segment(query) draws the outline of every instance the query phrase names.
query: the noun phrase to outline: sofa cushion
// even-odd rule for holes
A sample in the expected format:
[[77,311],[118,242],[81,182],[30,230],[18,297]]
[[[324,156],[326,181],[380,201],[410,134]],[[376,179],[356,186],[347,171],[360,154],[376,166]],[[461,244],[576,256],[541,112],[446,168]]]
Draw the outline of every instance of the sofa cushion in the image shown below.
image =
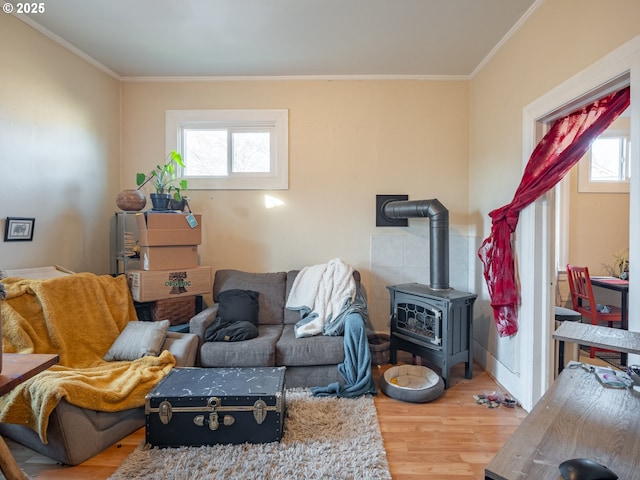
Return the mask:
[[302,366],[333,365],[338,364],[343,362],[345,358],[344,353],[344,336],[333,336],[317,335],[309,337],[295,338],[294,325],[285,325],[282,333],[276,345],[276,366]]
[[259,325],[259,336],[253,339],[237,342],[206,342],[201,345],[200,350],[200,357],[199,364],[203,367],[264,367],[275,366],[276,352],[276,343],[282,331],[282,325]]
[[168,320],[163,320],[158,322],[134,321],[130,321],[116,339],[104,357],[104,361],[132,361],[147,355],[156,356],[159,354],[166,337],[170,321]]
[[258,326],[259,304],[259,292],[252,290],[231,289],[220,292],[217,298],[214,298],[215,302],[219,304],[218,315],[225,323],[231,323],[241,321],[248,321]]
[[264,273],[258,273],[244,272],[236,270],[218,270],[215,274],[213,290],[213,299],[218,298],[221,292],[233,289],[250,290],[259,292],[259,308],[258,319],[259,325],[279,325],[283,323],[284,316],[286,272]]

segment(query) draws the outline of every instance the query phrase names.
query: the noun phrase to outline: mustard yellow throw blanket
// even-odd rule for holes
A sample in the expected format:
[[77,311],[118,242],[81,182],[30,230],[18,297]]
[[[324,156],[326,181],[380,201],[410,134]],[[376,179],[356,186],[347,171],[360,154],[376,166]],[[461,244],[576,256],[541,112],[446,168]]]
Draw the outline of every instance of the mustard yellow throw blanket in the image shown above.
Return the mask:
[[61,357],[58,364],[30,379],[0,398],[0,422],[25,425],[34,429],[45,444],[49,416],[61,399],[79,407],[109,412],[143,406],[145,395],[176,365],[172,353],[164,351],[157,357],[148,356],[132,361],[105,362],[102,358],[128,322],[137,318],[125,277],[98,276],[90,273],[80,273],[47,280],[37,280],[12,277],[3,280],[7,297],[2,306],[2,321],[3,351],[7,353],[56,353]]

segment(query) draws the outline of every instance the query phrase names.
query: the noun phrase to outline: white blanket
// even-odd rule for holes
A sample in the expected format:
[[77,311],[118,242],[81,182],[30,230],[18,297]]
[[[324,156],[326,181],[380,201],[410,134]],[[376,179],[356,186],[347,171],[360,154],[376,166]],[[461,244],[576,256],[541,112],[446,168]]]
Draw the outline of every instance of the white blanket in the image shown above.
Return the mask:
[[322,333],[324,325],[333,321],[353,302],[356,294],[356,286],[353,276],[354,268],[339,259],[334,259],[325,264],[321,264],[303,268],[297,276],[293,284],[287,301],[286,308],[301,311],[302,320],[295,325],[296,338],[316,335]]

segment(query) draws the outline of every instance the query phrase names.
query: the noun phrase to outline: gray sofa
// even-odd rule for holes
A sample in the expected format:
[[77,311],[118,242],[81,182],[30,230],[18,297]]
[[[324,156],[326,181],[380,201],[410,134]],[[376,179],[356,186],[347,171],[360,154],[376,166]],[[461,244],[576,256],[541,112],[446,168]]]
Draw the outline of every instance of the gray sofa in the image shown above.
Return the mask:
[[[338,370],[338,364],[344,362],[344,337],[318,335],[313,337],[295,338],[293,327],[300,318],[299,312],[285,309],[286,300],[298,271],[271,273],[251,273],[232,270],[218,270],[215,275],[213,290],[214,299],[223,291],[233,289],[253,290],[259,292],[259,337],[241,342],[203,342],[206,329],[216,318],[219,305],[215,304],[190,319],[190,333],[168,333],[163,348],[171,351],[176,358],[176,366],[229,367],[286,366],[285,380],[287,388],[324,386],[337,381],[342,383]],[[62,400],[52,413],[47,430],[48,444],[43,444],[36,432],[27,427],[11,424],[0,424],[0,434],[54,459],[63,464],[78,465],[143,426],[145,422],[144,408],[138,408],[109,413],[83,409]],[[360,273],[354,272],[355,281],[360,282]]]
[[[294,281],[299,271],[267,273],[253,273],[234,270],[218,270],[215,274],[212,297],[216,300],[221,292],[233,289],[259,291],[258,337],[238,342],[205,342],[205,330],[215,321],[218,311],[218,304],[214,304],[191,319],[189,326],[190,332],[199,336],[199,344],[197,365],[204,367],[239,367],[286,366],[285,380],[287,388],[325,386],[334,382],[342,383],[337,366],[345,360],[344,349],[344,337],[319,335],[301,338],[296,338],[294,332],[294,324],[300,320],[300,312],[285,309],[286,301]],[[355,282],[360,282],[359,272],[354,271]]]
[[[85,461],[145,425],[144,406],[117,412],[104,412],[84,409],[68,403],[63,399],[52,412],[47,429],[47,444],[43,444],[38,434],[29,427],[15,424],[0,424],[0,434],[47,456],[63,464],[76,465]],[[168,332],[162,350],[169,350],[175,357],[177,367],[194,366],[196,357],[198,342],[194,334]]]

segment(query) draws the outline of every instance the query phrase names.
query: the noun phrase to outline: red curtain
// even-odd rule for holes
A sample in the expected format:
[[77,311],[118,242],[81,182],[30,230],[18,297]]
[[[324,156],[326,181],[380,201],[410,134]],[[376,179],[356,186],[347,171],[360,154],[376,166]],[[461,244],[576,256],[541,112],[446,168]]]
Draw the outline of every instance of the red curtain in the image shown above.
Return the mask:
[[517,331],[517,308],[520,299],[514,264],[511,235],[515,230],[518,222],[520,211],[555,186],[589,149],[591,142],[603,132],[630,104],[630,87],[626,88],[602,98],[556,121],[534,150],[525,169],[522,179],[511,203],[490,212],[492,223],[491,233],[484,241],[477,254],[484,265],[484,276],[487,284],[498,332],[501,337],[514,335]]

